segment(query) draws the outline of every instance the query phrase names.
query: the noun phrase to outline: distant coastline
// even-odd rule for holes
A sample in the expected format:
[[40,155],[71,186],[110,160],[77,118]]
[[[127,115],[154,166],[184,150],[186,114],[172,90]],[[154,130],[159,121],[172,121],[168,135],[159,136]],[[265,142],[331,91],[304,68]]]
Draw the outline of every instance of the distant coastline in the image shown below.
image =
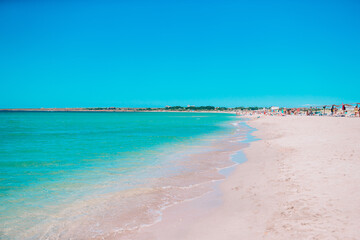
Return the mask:
[[167,106],[160,108],[138,108],[116,107],[92,107],[70,108],[16,108],[0,109],[0,112],[183,112],[224,113],[235,114],[239,116],[250,115],[308,115],[317,115],[324,116],[322,115],[333,116],[359,116],[359,109],[358,107],[359,103],[342,104],[344,103],[336,105],[312,106],[292,108],[274,106],[270,107],[230,107],[232,108],[225,107],[201,106],[187,105],[186,107],[180,106]]
[[222,112],[233,113],[237,110],[246,109],[242,107],[236,108],[214,107],[210,106],[194,107],[176,107],[154,108],[121,108],[111,107],[105,108],[107,107],[101,108],[18,108],[0,109],[0,112]]
[[123,107],[86,107],[64,108],[0,108],[0,112],[214,112],[237,113],[261,113],[280,112],[284,113],[289,112],[305,112],[309,111],[320,112],[328,112],[334,108],[345,109],[353,111],[360,103],[354,103],[346,104],[342,103],[340,104],[334,104],[318,106],[286,107],[275,106],[267,107],[250,106],[246,107],[242,106],[234,107],[225,107],[205,106],[201,106],[187,105],[186,107],[180,106],[169,106],[153,108],[137,107],[139,108]]

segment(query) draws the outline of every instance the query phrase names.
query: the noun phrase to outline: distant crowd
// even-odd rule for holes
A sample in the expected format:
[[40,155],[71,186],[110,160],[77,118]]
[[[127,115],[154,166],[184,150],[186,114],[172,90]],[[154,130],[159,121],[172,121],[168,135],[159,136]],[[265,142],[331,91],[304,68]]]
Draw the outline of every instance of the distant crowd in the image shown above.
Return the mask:
[[346,117],[360,117],[360,111],[359,106],[360,102],[355,104],[328,105],[320,107],[298,108],[281,108],[273,107],[268,109],[248,110],[237,111],[236,114],[239,115],[258,115],[281,116],[291,115],[314,116],[323,116]]

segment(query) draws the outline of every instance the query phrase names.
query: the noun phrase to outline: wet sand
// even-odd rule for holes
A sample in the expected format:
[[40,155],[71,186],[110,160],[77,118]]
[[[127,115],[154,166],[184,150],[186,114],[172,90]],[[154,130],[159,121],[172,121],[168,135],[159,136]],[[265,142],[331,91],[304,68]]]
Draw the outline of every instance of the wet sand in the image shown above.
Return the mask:
[[[80,199],[68,205],[64,206],[62,211],[55,213],[52,221],[47,220],[28,229],[22,233],[23,239],[32,239],[35,235],[39,239],[135,239],[141,229],[150,229],[158,223],[167,223],[171,221],[163,221],[163,212],[169,209],[177,209],[177,206],[185,206],[189,203],[193,204],[202,199],[218,199],[216,195],[222,195],[218,187],[237,163],[230,160],[230,156],[236,154],[240,149],[244,149],[248,144],[240,141],[246,139],[249,129],[243,125],[243,121],[240,119],[230,125],[228,130],[218,134],[205,136],[201,141],[185,145],[181,148],[176,148],[173,152],[165,154],[161,168],[155,165],[149,170],[162,171],[162,175],[153,175],[156,177],[147,177],[145,182],[135,187],[127,189],[110,191]],[[188,211],[190,217],[202,214],[200,207],[196,207],[197,212]],[[209,207],[202,205],[203,212],[208,212]],[[149,234],[144,234],[146,240]],[[220,206],[220,201],[216,206]]]
[[220,183],[213,192],[195,200],[179,204],[165,210],[163,214],[162,221],[150,227],[144,228],[132,239],[204,239],[208,240],[231,239],[360,239],[360,119],[348,118],[316,117],[288,117],[263,117],[249,121],[249,125],[259,130],[253,134],[262,140],[251,143],[250,147],[243,150],[247,158],[246,162],[237,166],[227,179]]

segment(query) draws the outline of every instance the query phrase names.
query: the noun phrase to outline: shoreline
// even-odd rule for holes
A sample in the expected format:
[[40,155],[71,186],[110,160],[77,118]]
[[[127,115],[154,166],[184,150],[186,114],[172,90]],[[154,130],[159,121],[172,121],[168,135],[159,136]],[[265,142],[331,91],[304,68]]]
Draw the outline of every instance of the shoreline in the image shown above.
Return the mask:
[[[122,238],[127,240],[134,239],[138,240],[159,239],[183,239],[181,232],[186,231],[189,227],[202,219],[207,217],[208,213],[217,210],[223,203],[223,191],[222,186],[227,180],[236,170],[241,165],[247,161],[244,151],[252,142],[260,140],[252,135],[257,129],[252,127],[247,124],[249,119],[239,118],[232,124],[236,126],[237,131],[245,131],[245,133],[241,139],[230,140],[231,143],[236,143],[237,149],[231,152],[223,151],[223,152],[232,164],[221,168],[217,168],[218,173],[222,175],[224,178],[212,182],[211,190],[193,199],[189,199],[174,205],[170,206],[163,211],[161,220],[149,226],[145,226],[133,235]],[[117,238],[108,238],[111,239],[119,239]],[[166,232],[162,231],[166,228]],[[228,139],[232,139],[229,136]]]
[[[30,239],[34,237],[41,239],[51,239],[57,236],[61,239],[73,238],[80,239],[132,239],[133,234],[140,229],[154,225],[162,218],[162,212],[184,203],[189,203],[212,191],[213,187],[226,178],[222,173],[226,174],[235,166],[228,156],[245,146],[236,142],[236,140],[245,138],[244,126],[231,124],[242,119],[231,118],[232,120],[227,122],[222,131],[204,136],[193,144],[189,142],[187,147],[183,149],[177,149],[169,155],[170,161],[160,168],[152,169],[156,171],[162,169],[164,173],[163,177],[150,177],[146,183],[135,188],[123,191],[110,192],[106,194],[88,195],[68,205],[63,205],[61,211],[52,213],[49,218],[30,227],[20,233],[22,239]],[[79,231],[84,228],[88,231]]]
[[[159,115],[155,118],[150,118],[154,124],[144,125],[148,128],[141,127],[138,131],[150,137],[140,139],[144,143],[150,143],[145,140],[160,136],[166,137],[166,141],[157,140],[159,144],[153,146],[144,144],[141,149],[135,148],[134,154],[125,155],[125,158],[115,157],[113,162],[106,158],[97,158],[101,164],[94,164],[90,167],[96,171],[88,171],[87,165],[76,164],[83,172],[75,171],[73,177],[64,171],[60,173],[58,180],[54,181],[53,175],[48,177],[49,181],[39,182],[39,192],[30,187],[20,193],[15,192],[8,200],[3,197],[3,207],[2,236],[17,239],[53,239],[57,237],[61,239],[67,239],[72,237],[78,239],[87,239],[107,237],[111,233],[137,229],[139,225],[151,223],[158,218],[160,211],[173,203],[198,196],[210,189],[213,181],[224,178],[218,173],[217,168],[227,167],[231,164],[217,149],[233,149],[233,144],[229,143],[224,145],[220,140],[231,137],[230,132],[235,132],[235,128],[229,123],[234,122],[234,116],[208,114],[206,118],[202,118],[201,114],[174,114],[170,119],[168,124],[161,122],[163,118]],[[81,130],[78,140],[88,153],[90,144],[96,139],[88,138],[88,126],[102,126],[104,114],[100,119],[95,119],[97,124],[86,124]],[[48,125],[47,132],[57,132],[66,133],[61,140],[72,139],[74,135],[71,126],[62,124],[58,127],[57,121],[48,121],[55,124]],[[108,122],[117,124],[108,124],[105,129],[101,128],[92,136],[108,138],[110,132],[113,137],[113,130],[120,126],[122,117]],[[21,120],[27,126],[32,126],[30,119],[23,114],[16,117],[14,122],[10,116],[9,122],[18,124],[13,128],[16,132]],[[37,200],[20,198],[19,202],[12,203],[10,198],[14,199],[19,195],[25,196],[25,192],[29,196],[33,194],[39,194]],[[87,115],[82,115],[81,119],[74,122],[77,135],[78,122],[88,123]],[[56,118],[62,122],[76,115],[66,115],[65,120],[54,115],[50,114],[50,120]],[[94,148],[100,152],[109,153],[108,148]],[[25,132],[37,139],[43,135]],[[47,164],[44,168],[37,164],[37,169],[49,169]],[[24,147],[34,148],[32,141],[28,141],[30,145]],[[137,132],[125,133],[137,137]],[[59,139],[50,134],[50,140]],[[95,177],[90,173],[94,173],[103,178]],[[81,160],[87,155],[79,154]],[[124,134],[115,134],[120,139]],[[114,142],[119,146],[125,142]],[[38,204],[36,208],[30,208],[33,204]],[[111,119],[116,115],[107,115]],[[178,141],[169,141],[176,137]],[[39,125],[40,134],[43,128]],[[134,138],[138,146],[138,138]],[[189,128],[194,130],[185,132]],[[122,165],[122,159],[126,159]],[[123,138],[127,141],[132,139]],[[144,117],[143,122],[148,119]]]
[[[191,154],[189,159],[187,161],[194,162],[192,161],[198,162],[200,157],[200,163],[204,169],[199,172],[204,172],[213,171],[213,175],[207,176],[208,180],[194,183],[187,187],[185,187],[187,192],[197,191],[196,187],[206,187],[206,191],[193,197],[184,199],[178,202],[174,202],[170,205],[161,208],[160,220],[159,219],[152,223],[143,225],[133,231],[127,232],[119,232],[105,237],[105,239],[149,239],[149,235],[148,230],[160,227],[163,223],[167,224],[169,220],[163,218],[168,218],[168,213],[179,208],[181,209],[185,206],[191,206],[199,202],[202,204],[201,208],[208,204],[210,208],[213,208],[209,205],[219,205],[220,203],[218,198],[221,194],[220,185],[236,168],[240,164],[246,160],[241,150],[246,147],[249,133],[253,131],[249,126],[244,126],[244,119],[237,119],[231,124],[235,126],[235,131],[222,136],[217,136],[212,145],[206,146],[205,152]],[[191,211],[192,213],[197,212],[198,216],[202,214],[198,209],[195,211]],[[214,161],[219,162],[215,165],[212,165]],[[182,215],[178,213],[176,217],[181,216]],[[210,199],[211,203],[205,202]],[[205,162],[210,162],[210,166],[209,164]]]
[[223,181],[218,186],[221,193],[205,197],[167,209],[163,212],[163,221],[143,230],[134,239],[142,240],[149,239],[196,239],[200,240],[239,239],[357,239],[360,226],[360,177],[358,173],[360,169],[360,135],[360,122],[353,118],[337,118],[307,117],[298,116],[294,117],[269,117],[253,118],[246,122],[259,130],[252,134],[261,139],[242,150],[248,160],[244,163],[236,166],[235,170]]
[[66,208],[54,217],[64,221],[45,222],[28,230],[26,237],[37,231],[45,232],[38,238],[42,239],[55,237],[83,239],[176,240],[261,239],[356,239],[360,216],[360,158],[360,135],[360,121],[355,118],[334,118],[295,116],[282,117],[270,116],[251,116],[247,118],[237,117],[227,123],[233,125],[233,130],[225,133],[210,135],[197,144],[176,152],[181,158],[172,155],[168,164],[171,168],[184,169],[176,174],[155,178],[149,178],[147,183],[129,191],[100,195],[85,201],[79,199],[74,206]]

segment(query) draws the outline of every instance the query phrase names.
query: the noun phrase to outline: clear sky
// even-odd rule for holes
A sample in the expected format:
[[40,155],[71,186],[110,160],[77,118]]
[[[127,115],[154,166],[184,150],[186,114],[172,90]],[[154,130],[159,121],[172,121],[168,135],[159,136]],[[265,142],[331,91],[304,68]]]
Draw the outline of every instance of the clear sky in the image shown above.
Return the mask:
[[160,107],[168,105],[263,106],[277,105],[284,106],[302,106],[308,104],[316,105],[349,102],[360,102],[360,1],[356,0],[272,0],[221,0],[215,1],[179,0],[153,1],[121,0],[117,1],[53,0],[0,0],[0,108],[41,107],[141,107]]

